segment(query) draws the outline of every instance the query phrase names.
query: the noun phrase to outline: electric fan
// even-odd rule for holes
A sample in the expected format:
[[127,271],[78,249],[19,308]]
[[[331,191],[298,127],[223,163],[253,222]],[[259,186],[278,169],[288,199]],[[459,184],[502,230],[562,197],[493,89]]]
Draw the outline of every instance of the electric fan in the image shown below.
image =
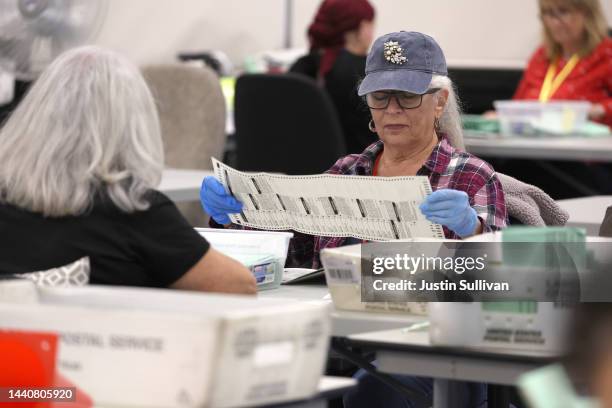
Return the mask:
[[97,34],[106,16],[108,8],[108,0],[0,0],[0,68],[13,73],[18,80],[25,81],[34,80],[40,73],[57,55],[68,49],[88,42]]

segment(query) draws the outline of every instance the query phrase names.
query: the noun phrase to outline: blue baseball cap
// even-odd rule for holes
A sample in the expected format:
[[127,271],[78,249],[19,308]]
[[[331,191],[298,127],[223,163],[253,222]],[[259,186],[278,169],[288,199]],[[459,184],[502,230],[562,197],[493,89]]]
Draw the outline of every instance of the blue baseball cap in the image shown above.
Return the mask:
[[358,95],[362,96],[372,92],[383,90],[393,90],[404,91],[416,94],[422,94],[426,92],[434,74],[448,76],[446,61],[442,50],[433,38],[423,33],[401,31],[388,34],[378,38],[374,43],[366,61],[365,76],[358,89]]

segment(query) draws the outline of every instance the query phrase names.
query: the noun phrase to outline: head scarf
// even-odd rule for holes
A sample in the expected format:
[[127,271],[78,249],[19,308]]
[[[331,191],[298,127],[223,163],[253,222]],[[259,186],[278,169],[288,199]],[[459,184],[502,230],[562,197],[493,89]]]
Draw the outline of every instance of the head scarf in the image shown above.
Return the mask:
[[335,61],[338,54],[342,49],[344,45],[344,33],[358,29],[362,21],[373,21],[375,12],[371,4],[366,0],[324,0],[317,12],[313,21],[308,30],[308,34],[311,50],[322,50],[323,52],[319,69],[319,76],[324,77],[331,69]]

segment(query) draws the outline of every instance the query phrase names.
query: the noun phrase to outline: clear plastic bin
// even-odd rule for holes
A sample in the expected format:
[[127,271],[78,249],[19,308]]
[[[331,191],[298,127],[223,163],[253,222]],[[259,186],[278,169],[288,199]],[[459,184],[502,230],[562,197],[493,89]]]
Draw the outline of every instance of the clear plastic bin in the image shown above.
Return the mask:
[[545,103],[537,101],[495,101],[494,105],[500,124],[500,133],[506,135],[564,134],[576,133],[587,121],[588,114],[591,104],[585,101],[552,101]]
[[[250,268],[257,279],[258,290],[277,288],[281,283],[290,240],[294,233],[286,232],[241,230],[201,228],[196,228],[196,231],[206,238],[215,249],[231,257],[244,263],[257,263]],[[256,261],[261,258],[261,262]]]

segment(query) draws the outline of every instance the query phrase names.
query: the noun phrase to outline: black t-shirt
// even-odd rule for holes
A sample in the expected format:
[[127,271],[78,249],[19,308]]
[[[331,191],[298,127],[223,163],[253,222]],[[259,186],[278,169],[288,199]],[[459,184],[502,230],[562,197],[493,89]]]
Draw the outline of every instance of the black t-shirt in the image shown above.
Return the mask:
[[294,73],[301,74],[309,77],[316,81],[317,77],[321,58],[321,54],[315,51],[311,51],[310,53],[303,56],[296,60],[294,64],[289,68],[289,72]]
[[377,135],[369,130],[368,123],[371,118],[368,108],[362,99],[357,95],[358,83],[365,75],[366,56],[359,56],[351,53],[344,48],[338,55],[332,68],[325,77],[325,87],[336,107],[345,137],[348,153],[361,153],[365,148],[378,139]]
[[178,279],[200,260],[209,248],[209,243],[192,228],[169,199],[160,192],[152,191],[147,198],[151,205],[148,210],[125,214],[106,198],[96,198],[91,210],[80,216],[50,218],[9,205],[0,204],[0,274],[23,273],[50,269],[68,264],[86,256],[90,258],[91,270],[90,283],[133,286],[166,287]]
[[[366,56],[359,56],[351,53],[343,48],[339,53],[332,68],[325,77],[325,88],[335,106],[343,132],[348,153],[362,153],[364,149],[378,139],[377,134],[370,131],[367,124],[371,118],[368,108],[364,101],[357,95],[358,83],[365,75]],[[321,56],[316,52],[312,52],[296,60],[289,72],[303,74],[316,80],[318,72]]]

